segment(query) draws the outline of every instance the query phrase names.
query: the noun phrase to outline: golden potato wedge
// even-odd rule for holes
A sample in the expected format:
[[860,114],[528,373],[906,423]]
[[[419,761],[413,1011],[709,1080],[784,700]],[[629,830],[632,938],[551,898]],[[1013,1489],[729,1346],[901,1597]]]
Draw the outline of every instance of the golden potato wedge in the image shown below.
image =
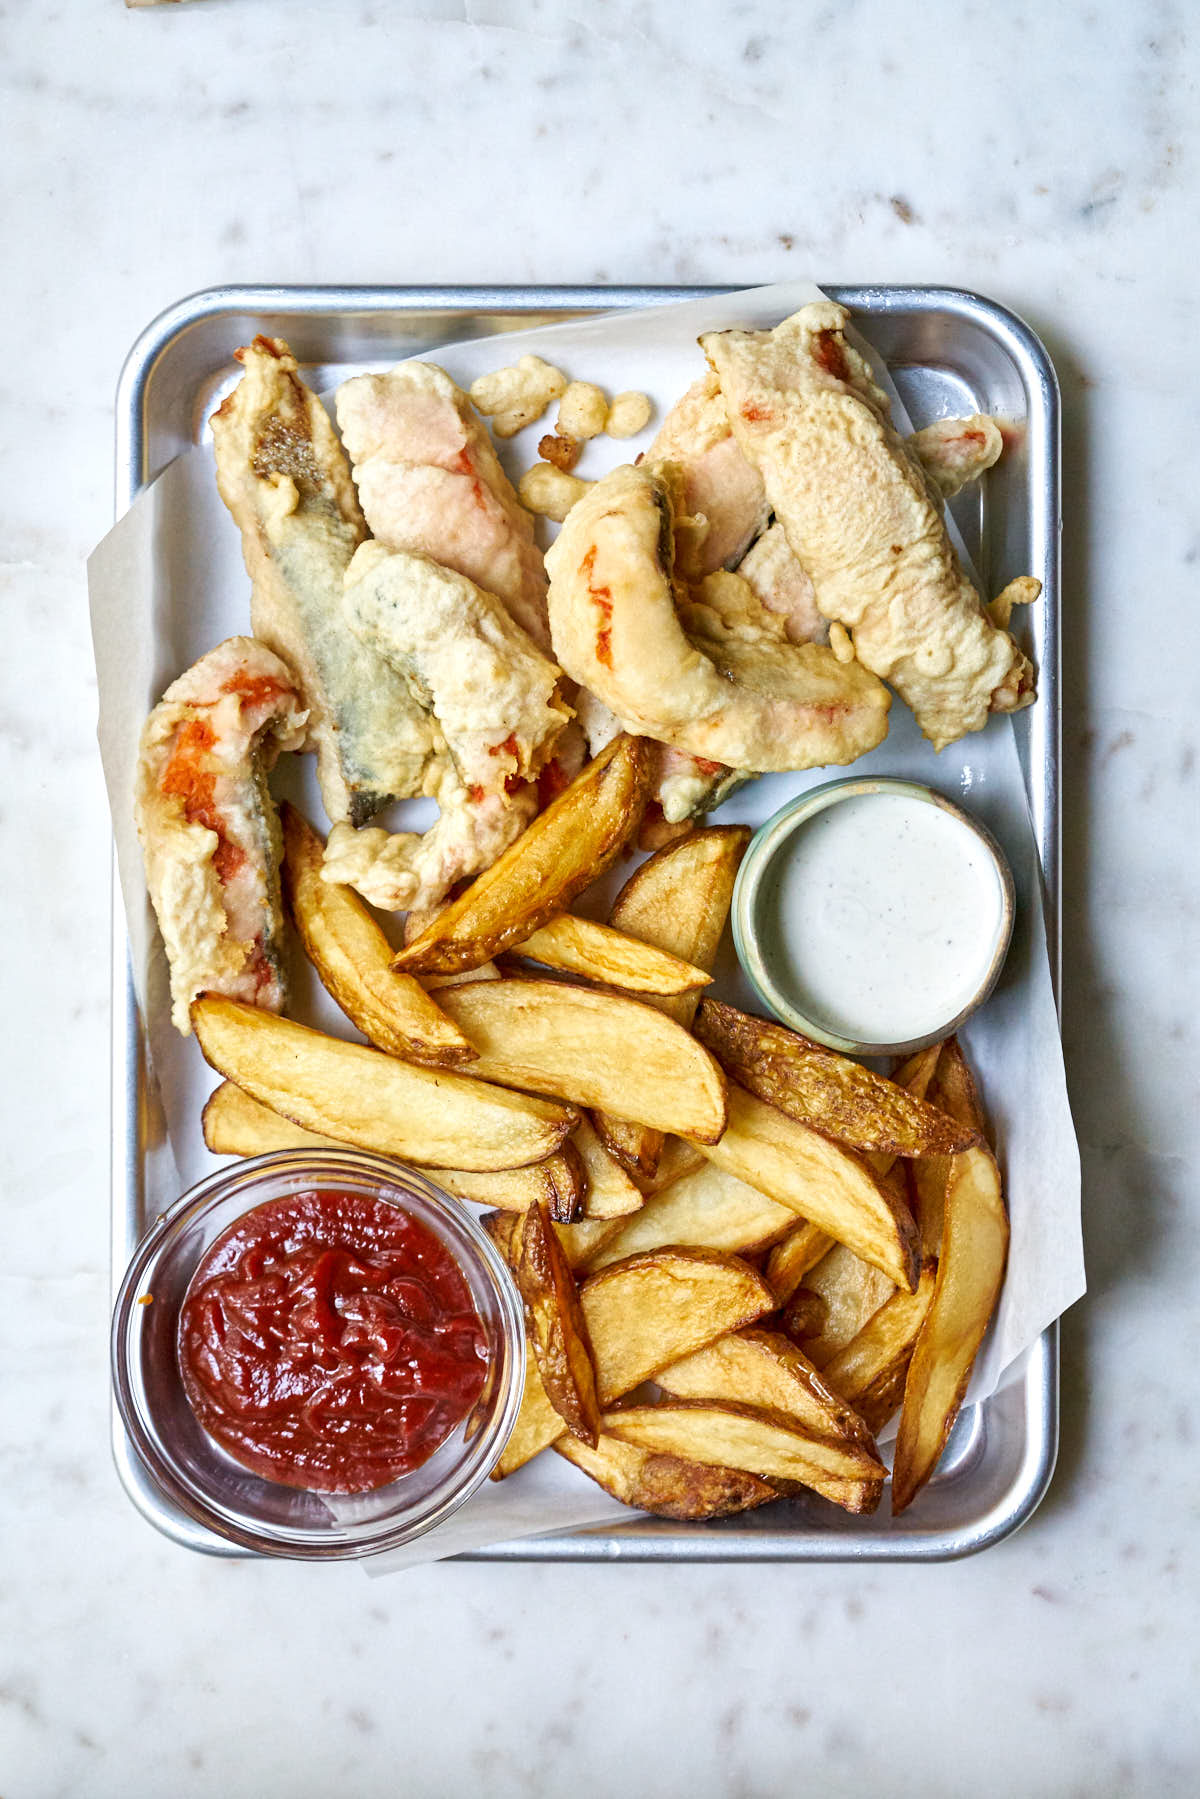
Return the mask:
[[433,1070],[402,1062],[377,1050],[354,1045],[245,1004],[205,994],[192,1003],[191,1019],[202,1053],[213,1068],[265,1104],[309,1130],[415,1163],[480,1170],[525,1166],[559,1150],[580,1116],[574,1110],[443,1070]]
[[[946,1186],[949,1178],[950,1164],[948,1156],[938,1155],[910,1162],[905,1169],[909,1203],[921,1237],[922,1255],[936,1257],[940,1245]],[[942,1044],[935,1044],[915,1053],[897,1069],[893,1078],[921,1100],[927,1097],[941,1058]]]
[[666,822],[660,803],[652,799],[647,804],[638,833],[637,842],[638,849],[649,854],[671,846],[694,833],[697,828],[695,819],[686,819],[673,823]]
[[585,1171],[586,1192],[581,1217],[591,1220],[619,1220],[640,1210],[644,1203],[643,1195],[625,1171],[604,1147],[590,1119],[584,1115],[572,1135],[571,1144],[579,1157]]
[[528,1333],[544,1391],[573,1437],[594,1446],[599,1435],[599,1407],[589,1338],[572,1270],[554,1232],[547,1209],[536,1202],[525,1213],[521,1230],[513,1239],[511,1267],[525,1306]]
[[[587,1277],[580,1291],[592,1341],[600,1401],[605,1406],[687,1352],[763,1315],[773,1304],[773,1296],[755,1270],[735,1257],[682,1248],[665,1249],[631,1258]],[[689,1351],[676,1347],[684,1339],[689,1340]]]
[[664,1132],[597,1111],[594,1115],[595,1127],[608,1153],[643,1187],[655,1177],[664,1142]]
[[568,1225],[582,1210],[587,1183],[586,1169],[572,1141],[568,1140],[554,1153],[539,1162],[512,1169],[493,1171],[472,1171],[427,1165],[423,1170],[429,1179],[460,1199],[501,1209],[510,1214],[518,1214],[534,1203],[546,1204],[551,1220]]
[[[961,1405],[974,1362],[1002,1287],[1010,1235],[998,1167],[990,1150],[981,1144],[952,1157],[945,1196],[940,1255],[933,1296],[909,1363],[894,1462],[892,1508],[897,1515],[909,1505],[935,1469]],[[960,1122],[971,1125],[982,1138],[983,1121],[972,1078],[956,1041],[944,1044],[933,1083],[943,1106]]]
[[472,1073],[507,1086],[560,1096],[703,1142],[718,1139],[725,1125],[725,1080],[716,1062],[682,1027],[633,998],[545,980],[509,979],[442,990],[441,1003],[478,1052]]
[[752,1327],[729,1334],[655,1375],[655,1382],[674,1397],[731,1401],[786,1416],[807,1433],[852,1452],[850,1462],[814,1457],[828,1472],[846,1478],[881,1478],[883,1473],[872,1435],[862,1419],[785,1335],[766,1328]]
[[[769,1290],[752,1268],[737,1259],[698,1250],[662,1250],[628,1259],[587,1278],[580,1287],[580,1300],[589,1335],[600,1403],[606,1406],[670,1363],[726,1333],[763,1315],[774,1304]],[[492,1476],[499,1480],[553,1442],[565,1428],[545,1393],[535,1369],[531,1379],[528,1369],[518,1421]]]
[[810,1487],[849,1509],[875,1509],[882,1488],[881,1475],[836,1477],[826,1465],[827,1458],[847,1453],[821,1439],[808,1436],[786,1414],[774,1413],[731,1401],[720,1403],[700,1399],[671,1401],[655,1406],[631,1406],[603,1414],[603,1430],[646,1449],[720,1466],[745,1469],[771,1484]]
[[201,1117],[203,1135],[207,1147],[215,1154],[252,1157],[280,1150],[307,1148],[346,1149],[344,1140],[306,1130],[254,1098],[230,1081],[222,1081],[210,1096],[203,1109]]
[[657,1516],[682,1521],[699,1521],[732,1515],[765,1504],[777,1497],[775,1489],[755,1475],[744,1471],[712,1466],[642,1448],[603,1433],[593,1448],[565,1435],[554,1444],[555,1451],[583,1471],[613,1497],[627,1505]]
[[567,1434],[564,1422],[546,1394],[535,1355],[527,1355],[522,1396],[516,1420],[502,1452],[489,1477],[493,1481],[501,1480],[518,1469]]
[[[725,928],[737,871],[752,833],[743,826],[712,826],[698,831],[658,852],[632,872],[610,910],[610,923],[622,932],[656,946],[702,970],[711,972]],[[661,1007],[682,1023],[691,1023],[698,1005],[695,996],[682,996],[679,1004]]]
[[[489,960],[472,969],[453,974],[414,976],[427,993],[436,993],[440,988],[481,980],[497,980],[502,978],[501,970],[495,963]],[[402,928],[402,940],[405,945],[412,943],[425,931],[445,908],[440,905],[430,908],[414,908],[406,914]]]
[[839,1481],[829,1476],[818,1488],[811,1482],[789,1483],[783,1480],[774,1483],[782,1496],[813,1491],[848,1513],[855,1515],[870,1515],[878,1509],[882,1496],[884,1483],[882,1479],[855,1481]]
[[[651,943],[701,969],[711,971],[726,924],[737,870],[751,834],[745,827],[708,827],[662,848],[631,874],[610,910],[610,924],[638,939]],[[607,1148],[639,1182],[653,1177],[662,1149],[662,1134],[626,1121],[600,1116],[596,1123]],[[696,1014],[697,996],[692,994],[659,1002],[658,1008],[689,1029]]]
[[826,1302],[816,1293],[801,1285],[779,1313],[779,1327],[795,1345],[801,1345],[819,1337],[824,1327],[827,1314]]
[[916,1052],[899,1065],[891,1077],[896,1084],[902,1086],[919,1100],[925,1099],[940,1057],[941,1044],[934,1044]]
[[806,1125],[858,1151],[908,1157],[950,1153],[968,1147],[973,1139],[967,1129],[895,1082],[776,1023],[741,1012],[717,1000],[702,1000],[694,1032],[742,1087]]
[[653,996],[688,994],[702,989],[711,983],[711,974],[678,957],[603,923],[561,912],[513,948],[512,954],[563,972],[626,991]]
[[[781,1315],[784,1326],[816,1368],[823,1368],[863,1327],[897,1290],[894,1280],[838,1242],[806,1275]],[[818,1327],[815,1331],[801,1323],[799,1312],[794,1320],[789,1308],[815,1296],[821,1303],[814,1317]]]
[[662,1191],[675,1180],[706,1164],[706,1159],[701,1151],[683,1138],[668,1136],[663,1139],[656,1167],[652,1173],[634,1175],[636,1182],[645,1197],[649,1198]]
[[611,1233],[620,1226],[620,1220],[590,1219],[582,1218],[568,1224],[556,1224],[555,1229],[570,1264],[574,1270],[586,1270],[590,1258]]
[[459,1067],[476,1059],[471,1046],[415,978],[392,970],[393,947],[363,901],[348,887],[321,880],[324,841],[295,808],[284,802],[280,810],[284,841],[283,882],[290,912],[306,954],[322,983],[347,1016],[378,1050],[427,1066]]
[[502,970],[497,964],[489,960],[475,968],[452,974],[420,976],[420,983],[428,993],[433,994],[454,986],[488,980],[498,980],[503,978]]
[[877,1434],[894,1414],[902,1399],[905,1379],[914,1346],[932,1300],[936,1275],[936,1262],[925,1261],[915,1294],[896,1292],[837,1354],[826,1363],[823,1372],[826,1383],[858,1412],[869,1429]]
[[[518,1168],[483,1172],[427,1166],[422,1171],[431,1181],[460,1198],[518,1213],[539,1199],[548,1205],[552,1219],[570,1220],[582,1205],[587,1180],[582,1161],[570,1140],[543,1161]],[[228,1080],[217,1087],[201,1113],[205,1143],[214,1153],[254,1156],[282,1149],[349,1147],[344,1140],[307,1131],[244,1092]]]
[[[573,1270],[578,1271],[585,1268],[588,1260],[607,1236],[618,1227],[618,1221],[595,1221],[581,1220],[570,1224],[554,1223],[554,1230]],[[484,1215],[481,1222],[506,1261],[511,1261],[512,1243],[520,1223],[520,1214],[510,1211],[496,1211]]]
[[917,1232],[908,1207],[891,1195],[861,1157],[731,1083],[728,1092],[728,1125],[717,1144],[699,1143],[708,1158],[792,1210],[878,1267],[906,1291],[915,1289],[917,1272]]
[[783,1305],[792,1299],[808,1271],[821,1261],[833,1246],[833,1241],[825,1232],[799,1218],[786,1236],[771,1249],[767,1259],[765,1275],[779,1303]]
[[684,1175],[652,1199],[608,1236],[587,1266],[593,1271],[631,1255],[671,1245],[703,1247],[729,1253],[745,1253],[763,1247],[794,1226],[795,1213],[706,1161],[693,1173]]
[[[807,1225],[801,1225],[771,1251],[766,1275],[784,1308],[784,1325],[790,1335],[811,1355],[815,1347],[819,1360],[836,1351],[888,1296],[892,1285],[872,1266],[841,1247],[819,1281],[808,1283],[807,1270],[816,1266],[834,1245]],[[917,1161],[901,1163],[887,1154],[868,1154],[865,1159],[894,1203],[910,1205],[909,1182],[912,1172],[927,1165]],[[822,1298],[825,1287],[836,1278],[837,1292]],[[914,1079],[919,1078],[918,1056],[909,1067]],[[855,1284],[862,1290],[855,1297]]]
[[568,907],[573,899],[607,869],[636,830],[644,803],[651,769],[650,748],[643,739],[622,735],[613,740],[503,854],[432,921],[425,931],[396,955],[392,963],[397,970],[426,974],[447,974],[473,968],[519,943]]

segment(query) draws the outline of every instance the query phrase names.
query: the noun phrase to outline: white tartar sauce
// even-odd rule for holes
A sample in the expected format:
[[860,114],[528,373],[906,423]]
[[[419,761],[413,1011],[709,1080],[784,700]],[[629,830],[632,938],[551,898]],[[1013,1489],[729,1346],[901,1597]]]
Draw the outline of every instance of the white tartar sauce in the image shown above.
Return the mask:
[[805,1015],[834,1034],[862,1043],[906,1043],[939,1029],[971,1003],[989,971],[1002,931],[1004,903],[1000,877],[986,844],[956,816],[916,796],[894,793],[867,793],[836,802],[801,822],[782,844],[763,874],[758,925],[777,985]]

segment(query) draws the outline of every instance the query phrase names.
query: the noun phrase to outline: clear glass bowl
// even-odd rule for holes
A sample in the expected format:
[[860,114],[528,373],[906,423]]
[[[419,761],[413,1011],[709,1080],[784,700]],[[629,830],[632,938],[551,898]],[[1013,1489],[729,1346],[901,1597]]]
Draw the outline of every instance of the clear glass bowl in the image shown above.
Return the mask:
[[[162,1491],[191,1517],[223,1538],[260,1553],[306,1560],[338,1560],[367,1556],[405,1543],[445,1521],[479,1487],[496,1462],[515,1422],[523,1386],[525,1349],[522,1306],[509,1273],[488,1237],[461,1205],[412,1169],[367,1152],[325,1150],[277,1152],[219,1170],[184,1194],[142,1239],[126,1273],[115,1307],[112,1336],[112,1370],[118,1409],[134,1450]],[[358,1495],[319,1494],[269,1481],[239,1466],[199,1425],[184,1392],[176,1351],[179,1312],[192,1275],[214,1240],[247,1211],[267,1202],[322,1185],[397,1204],[434,1232],[463,1270],[492,1351],[484,1391],[469,1414],[422,1466],[384,1487]]]

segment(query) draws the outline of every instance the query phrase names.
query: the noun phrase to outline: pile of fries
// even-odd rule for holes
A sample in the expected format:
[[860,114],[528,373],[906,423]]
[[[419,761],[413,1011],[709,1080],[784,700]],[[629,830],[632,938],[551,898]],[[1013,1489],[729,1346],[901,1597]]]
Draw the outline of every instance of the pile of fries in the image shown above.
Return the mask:
[[999,1175],[970,1073],[954,1040],[917,1054],[888,1080],[785,1029],[705,997],[749,832],[740,826],[700,829],[661,850],[631,875],[604,925],[571,914],[568,907],[636,837],[650,777],[644,742],[618,737],[488,870],[434,917],[413,918],[398,952],[353,892],[321,880],[322,840],[294,810],[284,809],[284,876],[291,916],[318,977],[372,1047],[363,1047],[227,999],[203,995],[191,1010],[201,1051],[225,1079],[204,1110],[205,1139],[214,1152],[251,1155],[282,1148],[356,1145],[420,1165],[450,1193],[491,1208],[484,1220],[524,1299],[530,1350],[520,1414],[493,1477],[500,1479],[551,1447],[628,1505],[672,1519],[714,1519],[805,1490],[857,1514],[878,1507],[886,1474],[875,1437],[899,1410],[891,1507],[903,1511],[936,1469],[1002,1284],[1009,1234]]

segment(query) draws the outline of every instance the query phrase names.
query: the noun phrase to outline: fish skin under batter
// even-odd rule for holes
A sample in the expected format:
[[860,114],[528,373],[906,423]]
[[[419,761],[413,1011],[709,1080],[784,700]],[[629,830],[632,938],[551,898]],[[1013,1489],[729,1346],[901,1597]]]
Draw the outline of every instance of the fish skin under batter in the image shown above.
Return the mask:
[[362,642],[347,625],[343,581],[356,548],[367,537],[347,460],[323,406],[298,377],[296,360],[283,340],[260,336],[237,353],[246,373],[212,418],[219,493],[241,530],[244,559],[252,582],[251,615],[255,636],[289,663],[299,682],[310,714],[308,746],[316,749],[323,805],[331,821],[362,824],[392,800],[425,794],[439,780],[437,731],[401,676]]

